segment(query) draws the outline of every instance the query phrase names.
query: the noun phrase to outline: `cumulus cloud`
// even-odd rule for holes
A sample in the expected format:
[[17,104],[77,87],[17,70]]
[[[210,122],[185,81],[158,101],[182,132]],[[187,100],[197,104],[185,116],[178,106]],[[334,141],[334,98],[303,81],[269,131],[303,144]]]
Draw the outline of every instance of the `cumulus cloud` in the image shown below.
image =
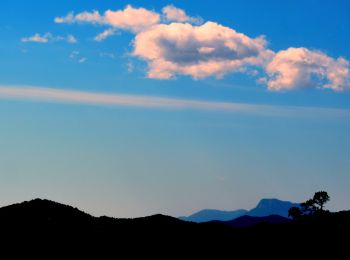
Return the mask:
[[30,42],[41,43],[45,43],[61,41],[65,41],[65,42],[73,44],[77,42],[77,39],[72,35],[67,35],[66,37],[62,36],[55,36],[49,32],[42,35],[38,33],[35,33],[33,36],[27,37],[22,38],[21,41],[25,43]]
[[228,27],[212,22],[208,22],[200,26],[196,26],[186,23],[182,23],[160,24],[140,33],[136,35],[133,54],[147,61],[149,65],[148,76],[151,78],[168,79],[180,74],[188,75],[198,79],[210,76],[214,76],[221,77],[228,72],[241,70],[251,65],[262,66],[273,53],[266,49],[266,42],[264,37],[251,38]]
[[107,10],[102,16],[98,11],[88,12],[87,11],[74,15],[74,13],[72,12],[63,17],[57,17],[53,20],[57,23],[66,23],[70,24],[75,23],[82,23],[101,24],[108,25],[113,27],[132,31],[137,32],[144,30],[160,22],[160,15],[157,13],[147,9],[143,8],[135,8],[129,5],[122,10]]
[[[136,34],[132,44],[133,48],[132,55],[143,60],[147,63],[147,77],[157,79],[170,79],[180,75],[186,75],[196,79],[200,79],[212,76],[220,78],[226,74],[236,72],[245,73],[255,78],[258,84],[267,86],[269,90],[275,91],[299,88],[326,88],[338,91],[350,89],[350,81],[349,62],[344,58],[333,58],[320,51],[314,51],[304,48],[290,48],[276,52],[267,48],[267,42],[263,36],[250,37],[233,29],[211,21],[202,23],[200,18],[188,16],[185,11],[172,5],[165,6],[161,13],[143,8],[136,8],[129,5],[121,10],[108,10],[101,14],[97,11],[77,13],[76,15],[72,12],[63,17],[55,17],[55,23],[87,23],[107,26],[106,30],[96,36],[94,41],[101,41],[115,34],[116,30],[126,30]],[[50,35],[36,35],[21,40],[25,42],[32,41],[44,43],[48,42],[54,38]]]
[[162,12],[166,21],[183,22],[188,22],[197,24],[202,22],[202,19],[198,17],[191,17],[187,15],[185,11],[172,5],[167,5],[169,6],[165,6],[162,10]]
[[108,10],[105,13],[105,19],[107,23],[115,27],[123,29],[130,30],[134,32],[139,32],[148,28],[160,22],[160,16],[158,13],[148,10],[144,8],[135,8],[130,5],[128,5],[124,10],[120,10],[116,11]]
[[289,48],[289,49],[278,52],[267,66],[266,71],[269,75],[267,82],[268,88],[271,90],[279,90],[299,88],[312,88],[316,87],[321,88],[328,88],[336,91],[340,91],[350,89],[350,77],[349,62],[342,57],[335,59],[319,51],[312,51],[306,48]]

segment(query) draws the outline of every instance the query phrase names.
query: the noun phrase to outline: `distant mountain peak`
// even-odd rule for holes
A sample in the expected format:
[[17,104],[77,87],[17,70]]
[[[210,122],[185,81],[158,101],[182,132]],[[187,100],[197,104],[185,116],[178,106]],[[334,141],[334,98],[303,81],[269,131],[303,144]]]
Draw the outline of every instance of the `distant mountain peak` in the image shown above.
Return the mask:
[[257,208],[266,207],[270,207],[277,206],[285,204],[291,204],[291,202],[287,201],[280,200],[275,198],[264,198],[260,200],[256,207]]
[[187,221],[198,222],[207,222],[216,220],[219,221],[227,221],[235,219],[245,215],[256,217],[263,217],[271,215],[278,215],[283,217],[288,218],[288,212],[289,208],[300,205],[297,203],[293,203],[289,201],[286,201],[275,198],[262,198],[258,203],[256,207],[248,211],[249,210],[242,209],[230,211],[226,211],[211,209],[204,209],[197,212],[187,217],[179,217],[179,219]]
[[206,222],[214,220],[227,221],[245,215],[248,211],[244,209],[240,209],[231,211],[227,211],[211,209],[203,209],[187,217],[179,217],[179,219],[187,221],[198,222]]
[[289,201],[285,201],[274,198],[264,198],[259,201],[259,202],[255,208],[249,211],[247,215],[252,216],[256,216],[260,217],[272,215],[277,215],[285,217],[288,217],[288,211],[291,207],[298,206],[300,205],[297,203],[293,203]]

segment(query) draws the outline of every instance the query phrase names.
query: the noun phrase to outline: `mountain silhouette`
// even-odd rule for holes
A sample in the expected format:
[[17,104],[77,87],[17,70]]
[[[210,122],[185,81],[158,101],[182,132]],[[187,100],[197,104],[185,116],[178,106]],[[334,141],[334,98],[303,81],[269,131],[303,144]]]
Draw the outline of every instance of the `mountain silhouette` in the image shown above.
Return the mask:
[[[74,251],[80,259],[83,255],[90,258],[93,253],[101,258],[103,254],[114,255],[117,259],[122,253],[131,258],[145,256],[166,258],[170,254],[182,259],[190,253],[197,256],[206,256],[211,255],[215,258],[221,259],[231,252],[253,255],[258,257],[273,256],[280,258],[286,254],[298,256],[302,250],[307,250],[302,256],[309,255],[314,257],[318,254],[324,256],[327,252],[331,253],[333,258],[337,259],[337,255],[346,253],[348,238],[350,231],[350,211],[331,213],[326,212],[321,215],[306,217],[296,221],[292,221],[281,216],[269,216],[265,217],[243,216],[231,221],[215,221],[203,223],[195,223],[160,214],[138,218],[123,219],[104,216],[100,217],[94,217],[74,207],[47,200],[37,199],[0,208],[0,223],[2,252],[4,256],[4,250],[10,249],[11,255],[14,259],[14,254],[23,252],[27,257],[31,251],[36,256],[40,253],[45,253],[45,258],[51,258],[61,252],[66,259]],[[321,251],[313,250],[324,244]]]
[[263,217],[273,215],[278,215],[283,217],[288,218],[288,210],[292,207],[299,207],[299,203],[294,203],[273,198],[269,199],[265,198],[260,200],[256,207],[250,210],[241,209],[237,210],[229,211],[224,211],[212,209],[207,209],[199,211],[189,216],[185,217],[179,217],[179,219],[187,221],[197,222],[197,223],[213,221],[215,220],[220,221],[226,221],[233,220],[240,217],[245,215],[259,217]]
[[204,222],[206,222],[214,220],[226,221],[234,219],[244,215],[249,211],[242,209],[231,211],[225,211],[210,209],[206,209],[195,213],[187,217],[179,217],[179,219],[186,221],[190,221],[199,223]]
[[24,224],[27,222],[30,223],[41,223],[45,222],[54,224],[58,224],[62,223],[67,224],[81,224],[90,222],[94,219],[92,216],[74,207],[62,204],[52,201],[44,199],[35,199],[33,200],[7,206],[0,208],[0,220],[5,221],[19,221]]
[[277,199],[271,198],[273,199],[261,199],[257,206],[253,209],[250,210],[247,214],[247,215],[251,216],[262,217],[272,215],[277,215],[282,216],[288,218],[288,210],[292,207],[299,207],[299,203],[293,203],[288,201],[284,201]]

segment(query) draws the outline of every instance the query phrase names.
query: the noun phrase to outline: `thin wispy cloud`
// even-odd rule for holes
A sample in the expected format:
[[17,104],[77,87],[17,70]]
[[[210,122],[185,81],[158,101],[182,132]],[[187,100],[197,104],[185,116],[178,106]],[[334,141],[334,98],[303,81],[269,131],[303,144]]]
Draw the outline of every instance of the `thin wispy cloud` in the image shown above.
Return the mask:
[[107,29],[96,36],[95,36],[94,40],[98,42],[100,42],[116,34],[116,29],[112,28],[108,28],[110,29]]
[[205,101],[199,100],[181,99],[149,96],[102,93],[48,88],[10,86],[0,86],[0,98],[12,100],[27,100],[39,102],[67,103],[72,104],[82,104],[87,105],[133,107],[164,109],[176,109],[211,110],[218,111],[235,112],[255,115],[268,116],[309,116],[313,117],[318,116],[327,116],[332,117],[337,116],[346,117],[350,117],[350,110],[344,109],[305,107],[278,106],[228,102]]
[[131,73],[134,71],[134,65],[132,61],[129,61],[127,64],[127,70],[130,74]]
[[83,57],[79,59],[78,62],[81,63],[85,63],[87,60],[87,58],[85,57]]
[[69,56],[71,59],[75,59],[79,54],[79,51],[75,50],[74,52],[73,50]]
[[107,52],[100,52],[99,56],[102,58],[106,58],[115,59],[116,57],[117,56],[113,53]]
[[70,34],[69,34],[66,36],[56,36],[49,32],[48,32],[44,34],[35,33],[34,35],[27,37],[23,37],[21,40],[21,42],[26,43],[31,42],[36,43],[40,43],[44,44],[46,43],[63,41],[68,43],[73,44],[77,43],[77,41],[76,37]]
[[20,40],[23,42],[29,42],[44,43],[48,43],[50,38],[51,38],[51,34],[49,33],[43,34],[45,35],[40,35],[39,33],[35,33],[33,36],[25,37],[24,37]]
[[87,58],[81,55],[79,51],[75,50],[71,52],[69,56],[70,59],[75,60],[79,63],[85,63],[87,60]]

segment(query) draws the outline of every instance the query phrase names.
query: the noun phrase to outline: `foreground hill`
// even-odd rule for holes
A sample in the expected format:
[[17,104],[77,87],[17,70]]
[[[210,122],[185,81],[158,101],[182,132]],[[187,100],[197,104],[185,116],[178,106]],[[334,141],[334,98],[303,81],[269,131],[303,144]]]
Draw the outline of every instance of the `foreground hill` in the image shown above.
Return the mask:
[[267,200],[266,198],[260,200],[256,207],[250,210],[241,209],[232,211],[224,211],[212,209],[208,209],[202,210],[191,215],[186,217],[179,217],[179,219],[187,221],[197,222],[198,223],[212,221],[216,220],[219,221],[227,221],[235,219],[245,215],[259,217],[263,217],[271,215],[278,215],[283,217],[288,218],[288,210],[292,207],[298,207],[299,204],[272,198]]
[[[314,246],[320,247],[321,243],[327,243],[322,248],[322,254],[328,251],[334,254],[344,251],[347,247],[350,230],[350,211],[327,214],[316,218],[306,218],[299,221],[259,221],[246,227],[237,228],[231,223],[220,222],[200,223],[187,222],[168,216],[160,215],[131,219],[119,219],[107,217],[94,217],[75,208],[46,200],[37,199],[0,208],[0,217],[1,243],[3,250],[13,246],[17,248],[11,252],[28,252],[23,250],[27,247],[35,251],[49,250],[53,252],[64,252],[71,250],[84,254],[97,253],[112,253],[118,255],[122,252],[128,252],[129,257],[142,254],[150,256],[159,255],[165,250],[167,254],[162,257],[175,256],[184,258],[183,254],[194,253],[200,255],[215,254],[216,259],[229,252],[255,254],[259,253],[259,256],[271,256],[280,251],[299,254],[302,249],[308,250]],[[313,256],[318,253],[311,250]]]
[[235,219],[234,219],[223,223],[232,227],[237,228],[243,228],[252,227],[261,224],[273,224],[271,225],[280,224],[285,224],[291,222],[291,220],[287,218],[277,215],[273,215],[261,217],[257,217],[245,215]]

